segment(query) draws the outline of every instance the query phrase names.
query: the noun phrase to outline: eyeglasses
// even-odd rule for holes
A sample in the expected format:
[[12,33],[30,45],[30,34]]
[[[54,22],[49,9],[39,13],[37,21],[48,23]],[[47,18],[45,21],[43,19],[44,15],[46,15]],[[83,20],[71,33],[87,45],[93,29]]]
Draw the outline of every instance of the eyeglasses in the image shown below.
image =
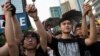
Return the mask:
[[30,40],[28,39],[35,40],[36,40],[36,37],[25,37],[25,40]]

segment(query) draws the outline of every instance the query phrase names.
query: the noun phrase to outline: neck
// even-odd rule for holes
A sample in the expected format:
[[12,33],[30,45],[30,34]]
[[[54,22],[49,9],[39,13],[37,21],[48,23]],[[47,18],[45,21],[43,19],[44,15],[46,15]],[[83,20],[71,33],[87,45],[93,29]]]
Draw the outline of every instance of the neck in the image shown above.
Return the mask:
[[35,56],[35,50],[26,50],[25,53],[26,56]]
[[62,33],[62,34],[61,38],[64,39],[71,39],[70,33]]

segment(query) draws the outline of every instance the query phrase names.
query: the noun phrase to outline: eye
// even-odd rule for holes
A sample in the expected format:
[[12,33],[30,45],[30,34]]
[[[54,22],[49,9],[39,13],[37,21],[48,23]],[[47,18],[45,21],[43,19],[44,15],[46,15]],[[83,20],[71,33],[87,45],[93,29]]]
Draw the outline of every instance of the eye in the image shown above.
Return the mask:
[[63,25],[66,25],[66,23],[63,23]]

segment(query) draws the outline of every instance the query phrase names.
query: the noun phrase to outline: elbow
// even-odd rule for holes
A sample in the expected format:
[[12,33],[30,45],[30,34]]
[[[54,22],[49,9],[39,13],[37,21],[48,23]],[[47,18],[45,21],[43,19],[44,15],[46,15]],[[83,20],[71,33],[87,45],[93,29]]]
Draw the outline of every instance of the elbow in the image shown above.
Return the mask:
[[90,36],[91,43],[92,41],[94,43],[95,42],[97,38],[96,39],[96,35],[92,36]]
[[12,43],[8,43],[8,47],[12,48],[13,47],[17,44],[14,42]]

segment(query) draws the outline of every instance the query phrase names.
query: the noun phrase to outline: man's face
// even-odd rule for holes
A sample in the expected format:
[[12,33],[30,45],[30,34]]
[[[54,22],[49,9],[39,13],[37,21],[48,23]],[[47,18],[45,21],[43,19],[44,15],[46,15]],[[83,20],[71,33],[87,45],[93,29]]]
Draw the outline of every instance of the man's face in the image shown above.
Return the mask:
[[61,21],[60,28],[63,33],[70,33],[70,32],[72,29],[72,25],[70,21],[68,20],[66,20],[62,22]]
[[82,35],[81,27],[77,27],[75,30],[75,34],[79,36],[83,36]]
[[98,23],[96,23],[96,28],[97,34],[100,34],[100,24]]
[[29,36],[25,37],[24,42],[24,46],[23,44],[24,48],[29,49],[35,49],[37,46],[37,40],[33,37],[31,35],[27,35]]

